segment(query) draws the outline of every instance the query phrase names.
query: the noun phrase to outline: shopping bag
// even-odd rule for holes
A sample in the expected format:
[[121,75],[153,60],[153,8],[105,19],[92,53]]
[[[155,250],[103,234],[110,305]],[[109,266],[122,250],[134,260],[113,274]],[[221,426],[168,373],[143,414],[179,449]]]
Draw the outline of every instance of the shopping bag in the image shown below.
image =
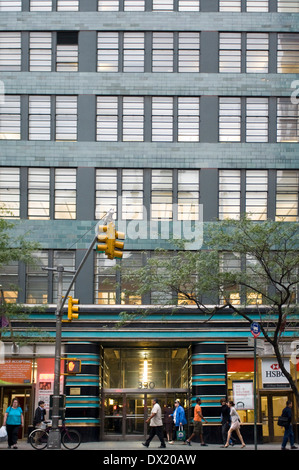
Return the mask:
[[3,425],[0,429],[0,442],[6,441],[7,439],[7,433],[5,425],[4,427]]
[[186,433],[182,427],[181,427],[177,430],[176,435],[176,439],[179,441],[185,441],[186,439]]

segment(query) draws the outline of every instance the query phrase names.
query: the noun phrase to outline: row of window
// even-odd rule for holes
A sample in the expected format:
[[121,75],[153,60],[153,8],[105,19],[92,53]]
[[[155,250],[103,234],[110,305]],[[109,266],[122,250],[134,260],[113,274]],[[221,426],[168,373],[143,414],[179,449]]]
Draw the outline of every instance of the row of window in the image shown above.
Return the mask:
[[[98,72],[200,72],[200,32],[97,32],[97,58],[94,69]],[[242,33],[224,32],[219,34],[219,73],[269,73],[269,57],[275,53],[277,57],[275,71],[271,69],[271,73],[299,73],[299,33],[277,33],[275,51],[270,50],[270,33]],[[42,71],[73,72],[79,70],[79,32],[30,32],[28,49],[29,59],[29,71]],[[0,71],[22,71],[22,32],[0,32]]]
[[[141,142],[145,141],[158,142],[200,142],[200,97],[170,97],[160,96],[154,97],[132,96],[97,96],[96,101],[95,140],[111,142],[122,141]],[[0,139],[9,140],[18,140],[22,139],[35,140],[77,141],[78,129],[78,96],[64,96],[30,95],[25,103],[27,97],[18,95],[6,95],[4,100],[0,105]],[[269,142],[269,127],[276,129],[276,142],[299,142],[299,105],[291,102],[290,98],[274,98],[276,108],[270,108],[270,98],[246,97],[219,97],[218,108],[219,123],[218,121],[219,142]],[[21,126],[28,128],[28,133],[25,137]],[[22,111],[22,106],[28,110],[28,116]]]
[[[179,294],[172,292],[159,292],[158,289],[143,297],[132,293],[135,289],[132,281],[122,279],[119,271],[114,269],[118,261],[108,259],[104,254],[95,252],[93,277],[94,287],[94,293],[93,304],[160,304],[172,300],[178,304],[186,303],[186,299]],[[37,262],[35,266],[27,266],[24,286],[21,286],[25,295],[25,303],[30,304],[57,303],[57,275],[52,271],[44,271],[42,267],[63,265],[66,270],[63,277],[63,293],[68,289],[72,276],[67,270],[75,270],[75,263],[76,251],[67,251],[45,250],[35,253]],[[0,281],[5,299],[9,302],[19,301],[18,292],[15,286],[20,285],[19,278],[19,266],[17,262],[12,262],[1,267]],[[249,274],[256,273],[256,260],[251,257],[241,257],[239,253],[225,252],[219,252],[219,266],[222,271],[238,272],[245,268]],[[233,304],[262,304],[264,299],[261,294],[248,290],[245,292],[241,291],[240,286],[232,286],[219,301],[224,304],[228,299]],[[149,259],[160,255],[154,252],[133,252],[125,251],[121,263],[127,273],[146,265]],[[296,301],[297,293],[294,288],[291,301]],[[267,288],[261,278],[261,290]],[[70,295],[74,295],[74,285]],[[173,255],[169,253],[169,258]]]
[[[97,5],[98,11],[200,11],[200,0],[98,0]],[[243,11],[250,12],[268,12],[270,7],[270,0],[245,0],[245,3],[240,0],[219,0],[219,12],[239,12]],[[29,0],[29,11],[80,11],[80,1],[79,0]],[[277,0],[277,11],[282,13],[291,12],[299,12],[299,0]],[[22,0],[0,0],[0,11],[22,11]],[[85,0],[80,0],[82,3]]]
[[[115,218],[121,220],[201,220],[200,205],[204,195],[200,193],[200,170],[132,169],[95,169],[95,211],[94,216],[96,220],[101,219],[110,208],[114,209]],[[20,167],[0,167],[0,205],[6,209],[2,216],[9,217],[46,220],[51,219],[76,219],[77,195],[77,170],[70,168],[27,168],[27,182],[21,184]],[[266,220],[269,215],[269,170],[219,170],[218,193],[218,215],[220,219],[232,218],[237,220],[245,211],[252,220]],[[299,170],[277,170],[275,182],[275,203],[275,220],[298,221]],[[21,214],[21,199],[23,206]]]

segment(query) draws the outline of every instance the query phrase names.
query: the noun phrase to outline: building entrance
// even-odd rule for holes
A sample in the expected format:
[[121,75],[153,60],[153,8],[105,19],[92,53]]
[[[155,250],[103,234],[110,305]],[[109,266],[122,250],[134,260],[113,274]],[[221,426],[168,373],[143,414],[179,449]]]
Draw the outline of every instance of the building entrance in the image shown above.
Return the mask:
[[260,406],[263,429],[263,438],[265,442],[277,442],[281,441],[284,433],[284,428],[277,425],[277,421],[283,409],[286,405],[286,401],[291,399],[291,393],[284,391],[286,392],[262,392],[260,395]]
[[175,399],[179,399],[184,407],[187,414],[189,406],[187,391],[177,390],[167,390],[167,391],[157,390],[156,393],[152,391],[133,391],[127,390],[119,391],[107,390],[103,392],[101,415],[101,421],[104,425],[101,430],[101,438],[106,440],[117,439],[145,439],[148,433],[148,426],[145,421],[150,414],[152,404],[152,399],[157,398],[162,410],[162,415],[170,412],[165,408],[170,404],[173,409]]
[[0,412],[0,422],[3,423],[3,418],[7,408],[11,405],[13,399],[17,398],[21,407],[23,411],[24,419],[24,427],[20,427],[19,434],[19,439],[24,438],[27,434],[29,424],[30,425],[32,410],[31,408],[32,404],[32,388],[27,388],[15,386],[16,387],[0,387],[0,403],[2,404]]

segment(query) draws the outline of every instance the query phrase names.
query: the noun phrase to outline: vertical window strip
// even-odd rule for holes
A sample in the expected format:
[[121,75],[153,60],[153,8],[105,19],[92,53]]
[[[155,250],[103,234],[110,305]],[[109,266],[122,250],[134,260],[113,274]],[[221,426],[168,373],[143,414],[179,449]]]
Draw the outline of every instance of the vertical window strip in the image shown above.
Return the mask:
[[229,218],[237,220],[240,218],[240,212],[241,204],[240,206],[241,196],[241,174],[240,170],[219,170],[219,219],[222,220]]
[[199,170],[178,170],[178,220],[199,220]]
[[97,72],[119,72],[119,32],[98,32],[97,39]]
[[290,98],[277,98],[277,142],[299,142],[299,104],[293,103],[291,102]]
[[1,217],[8,218],[20,218],[20,169],[16,167],[0,167],[0,197]]
[[173,72],[174,42],[173,33],[153,32],[152,38],[152,72]]
[[192,33],[178,32],[178,72],[199,72],[200,62],[200,33]]
[[241,73],[241,57],[242,53],[241,48],[241,33],[219,33],[219,72],[224,73]]
[[248,216],[251,220],[257,220],[259,221],[267,219],[268,187],[268,174],[267,170],[246,170],[246,212]]
[[49,168],[28,168],[28,219],[50,220],[50,172]]
[[145,0],[124,0],[124,11],[145,11]]
[[98,0],[98,11],[119,11],[119,0]]
[[29,65],[30,71],[52,71],[52,32],[30,32],[29,58]]
[[22,11],[22,0],[0,0],[0,11]]
[[144,59],[145,55],[144,46],[144,32],[125,32],[123,39],[123,72],[144,72]]
[[102,305],[109,305],[116,304],[116,290],[117,286],[116,282],[116,270],[115,272],[116,259],[112,260],[108,259],[104,253],[96,253],[95,260],[94,283],[94,303]]
[[52,11],[52,0],[30,0],[30,11]]
[[96,195],[95,216],[96,220],[100,220],[111,208],[115,211],[113,217],[117,219],[117,169],[96,169]]
[[21,136],[21,102],[20,95],[4,95],[4,100],[0,102],[0,139],[7,140],[20,140]]
[[79,0],[57,0],[57,11],[79,11]]
[[0,71],[21,71],[21,32],[0,32]]
[[269,117],[268,102],[268,98],[246,98],[246,142],[268,142],[268,127]]
[[269,0],[247,0],[246,5],[246,11],[249,12],[268,12],[269,10]]
[[144,97],[123,97],[123,141],[137,141],[142,142],[144,139]]
[[219,11],[222,12],[227,12],[225,11],[232,12],[241,12],[241,0],[219,0]]
[[144,215],[143,212],[143,169],[122,169],[122,219],[125,220],[132,220],[130,219],[142,220]]
[[187,97],[189,98],[182,97],[178,97],[178,141],[183,142],[199,142],[199,121],[200,123],[199,98],[197,97]]
[[51,96],[33,96],[29,96],[29,140],[51,140]]
[[200,11],[200,0],[178,0],[178,11]]
[[152,141],[161,142],[169,142],[173,141],[173,97],[152,97]]
[[118,98],[115,96],[98,96],[97,99],[97,141],[118,141]]
[[19,286],[18,277],[18,261],[12,261],[6,264],[1,264],[0,282],[1,288],[6,303],[16,303],[18,298],[18,284]]
[[299,13],[299,0],[278,0],[277,5],[277,11],[281,13]]
[[246,63],[246,73],[268,73],[269,59],[269,33],[247,33]]
[[76,219],[76,169],[68,168],[56,168],[55,171],[55,219]]
[[[71,282],[72,278],[74,274],[67,271],[75,271],[75,251],[70,250],[68,251],[61,251],[55,250],[53,258],[53,266],[57,266],[62,265],[65,269],[62,281],[62,291],[66,292]],[[53,303],[57,305],[58,278],[58,273],[54,271],[53,276]],[[75,288],[76,283],[74,283],[69,294],[69,295],[74,296]]]
[[62,96],[58,95],[60,96],[56,96],[56,141],[77,141],[77,96]]
[[277,73],[299,73],[299,33],[279,33],[278,36],[277,66]]
[[228,98],[222,96],[219,100],[219,142],[241,142],[241,98],[236,98],[232,97]]
[[26,270],[26,303],[31,304],[46,304],[48,301],[48,271],[42,270],[42,267],[48,267],[48,251],[43,251],[37,252],[33,255],[36,259],[36,264],[32,265],[27,265]]
[[278,170],[276,178],[276,218],[275,220],[279,221],[298,222],[298,210],[299,188],[299,170]]
[[173,11],[174,4],[174,0],[153,0],[152,9],[154,11]]
[[152,172],[151,202],[151,218],[154,220],[168,220],[172,219],[173,215],[173,177],[172,170],[157,170],[153,169]]

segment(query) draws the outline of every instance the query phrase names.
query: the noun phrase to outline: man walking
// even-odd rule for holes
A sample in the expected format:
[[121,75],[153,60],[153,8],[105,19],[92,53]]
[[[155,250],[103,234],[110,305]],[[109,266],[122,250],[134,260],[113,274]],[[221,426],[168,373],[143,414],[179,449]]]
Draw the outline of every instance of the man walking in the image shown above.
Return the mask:
[[194,410],[194,427],[193,432],[189,438],[184,442],[190,446],[191,445],[191,441],[193,437],[197,436],[200,438],[201,444],[202,446],[206,446],[208,444],[205,444],[203,437],[202,420],[207,421],[203,416],[202,413],[201,404],[201,400],[202,399],[198,398],[196,400],[196,404]]
[[288,422],[287,423],[284,427],[285,427],[285,430],[283,439],[281,449],[284,450],[286,449],[286,445],[289,439],[290,443],[291,449],[297,449],[297,448],[294,444],[294,434],[292,424],[292,402],[288,400],[286,403],[286,407],[284,408],[282,412],[282,416],[288,418]]
[[146,423],[150,423],[150,429],[149,436],[146,441],[142,443],[145,447],[149,447],[149,444],[156,434],[161,443],[160,448],[164,448],[166,447],[163,434],[163,427],[161,407],[160,406],[157,399],[153,399],[152,402],[152,408],[150,417],[146,420]]

